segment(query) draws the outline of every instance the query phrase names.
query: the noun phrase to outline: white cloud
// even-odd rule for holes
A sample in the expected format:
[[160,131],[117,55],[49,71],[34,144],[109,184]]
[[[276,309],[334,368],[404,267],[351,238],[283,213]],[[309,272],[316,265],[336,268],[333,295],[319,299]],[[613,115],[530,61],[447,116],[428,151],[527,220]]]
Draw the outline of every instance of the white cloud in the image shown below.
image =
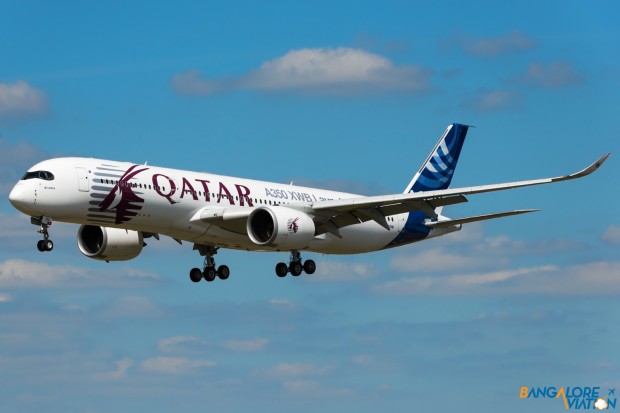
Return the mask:
[[601,296],[620,293],[620,262],[596,262],[587,264],[570,266],[563,268],[552,266],[512,269],[483,273],[462,274],[443,277],[422,277],[408,278],[384,283],[373,288],[375,292],[388,295],[424,295],[439,296],[462,295],[539,294]]
[[12,84],[0,83],[0,118],[16,118],[36,116],[48,112],[48,100],[46,94],[41,90],[36,88],[21,80]]
[[287,380],[282,383],[283,386],[287,391],[295,393],[316,393],[320,386],[318,382],[307,380]]
[[372,264],[368,263],[362,263],[338,261],[326,261],[325,260],[317,262],[317,270],[315,275],[305,278],[305,280],[312,282],[334,282],[357,281],[374,277],[380,273],[378,269]]
[[465,52],[471,55],[486,57],[494,57],[511,53],[518,52],[534,48],[536,45],[535,41],[525,33],[516,30],[505,35],[492,37],[471,36],[460,33],[455,35],[449,42],[462,47]]
[[115,318],[153,318],[162,317],[163,309],[154,302],[145,297],[139,296],[125,296],[117,299],[109,304],[105,308],[101,310],[103,316]]
[[311,48],[292,50],[282,56],[263,63],[261,67],[239,78],[227,78],[205,79],[196,69],[173,76],[171,83],[174,90],[181,94],[194,95],[205,95],[234,90],[255,90],[265,92],[297,92],[314,95],[349,96],[390,93],[418,94],[428,91],[431,87],[430,82],[431,70],[415,65],[397,65],[385,57],[360,49],[340,47],[342,48]]
[[156,274],[138,269],[124,268],[116,269],[112,271],[91,270],[86,268],[68,265],[57,265],[14,259],[10,259],[0,263],[0,286],[7,288],[34,288],[65,287],[100,287],[104,285],[117,286],[130,286],[158,280],[161,278]]
[[85,313],[89,310],[85,307],[80,305],[72,304],[67,304],[60,307],[65,311],[67,312],[78,313]]
[[351,357],[354,364],[362,366],[363,365],[369,365],[373,363],[375,359],[371,356],[367,355],[356,355]]
[[13,301],[13,299],[9,294],[1,293],[0,294],[0,303],[4,303]]
[[124,358],[115,362],[116,367],[114,371],[103,373],[97,374],[95,378],[106,380],[119,380],[127,377],[127,372],[130,367],[134,365],[134,361],[128,358]]
[[399,254],[394,256],[390,263],[390,268],[396,271],[409,273],[430,272],[439,272],[460,271],[505,263],[505,259],[495,256],[486,255],[482,256],[471,254],[463,254],[461,255],[449,252],[442,248],[435,248],[422,251],[415,254]]
[[280,363],[266,370],[266,377],[277,379],[298,377],[319,376],[327,374],[332,370],[332,366],[327,366],[319,367],[311,363]]
[[473,231],[463,234],[459,233],[443,238],[431,241],[427,244],[409,246],[398,250],[390,261],[390,268],[396,271],[406,273],[450,273],[495,268],[507,268],[514,256],[541,256],[564,251],[577,251],[583,248],[582,244],[569,240],[553,239],[533,241],[513,239],[507,236],[486,237],[482,230],[483,226],[474,226]]
[[268,301],[270,305],[276,308],[284,309],[288,311],[289,310],[294,310],[298,308],[298,305],[288,299],[272,299]]
[[462,102],[460,106],[472,110],[477,113],[482,113],[504,111],[519,110],[523,108],[523,100],[521,95],[516,90],[502,89],[497,89],[493,90],[482,90],[472,97]]
[[547,64],[536,62],[531,63],[525,73],[519,75],[514,78],[515,82],[528,86],[542,88],[557,88],[575,85],[583,82],[582,76],[576,73],[569,62],[558,61]]
[[296,395],[297,396],[305,396],[315,398],[348,397],[354,395],[354,391],[348,388],[335,388],[313,380],[305,380],[286,380],[282,382],[283,388],[288,392]]
[[4,262],[0,263],[0,285],[4,287],[48,287],[61,284],[65,284],[73,280],[83,280],[87,275],[87,271],[83,268],[67,265],[51,265],[44,263],[31,262],[15,259],[11,259]]
[[254,338],[256,339],[242,340],[228,340],[223,343],[223,347],[233,351],[242,352],[249,352],[263,350],[270,340],[263,338]]
[[620,227],[611,225],[613,226],[608,227],[601,237],[601,240],[609,244],[614,245],[620,245]]
[[192,373],[194,371],[201,368],[214,366],[216,363],[209,360],[194,360],[184,357],[167,357],[162,356],[145,360],[141,364],[142,369],[148,372],[179,375]]
[[200,343],[199,339],[193,336],[175,336],[162,339],[158,342],[157,346],[160,352],[165,353],[185,351],[184,346],[188,345],[192,345]]

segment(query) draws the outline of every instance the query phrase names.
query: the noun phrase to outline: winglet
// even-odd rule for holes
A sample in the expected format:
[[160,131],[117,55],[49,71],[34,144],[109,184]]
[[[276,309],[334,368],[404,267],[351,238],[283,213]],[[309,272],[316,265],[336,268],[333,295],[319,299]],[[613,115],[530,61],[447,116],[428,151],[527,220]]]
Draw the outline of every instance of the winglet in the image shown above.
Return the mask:
[[609,157],[612,153],[607,153],[602,156],[596,161],[589,166],[582,170],[578,172],[565,176],[551,179],[553,181],[558,181],[581,178],[588,175],[596,171]]

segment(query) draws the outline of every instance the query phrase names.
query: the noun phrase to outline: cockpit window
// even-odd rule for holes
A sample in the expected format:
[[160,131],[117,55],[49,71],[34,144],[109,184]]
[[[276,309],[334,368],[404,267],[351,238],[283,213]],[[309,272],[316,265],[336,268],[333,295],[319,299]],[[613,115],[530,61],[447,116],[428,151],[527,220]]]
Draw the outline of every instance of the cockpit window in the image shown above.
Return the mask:
[[50,181],[54,180],[54,176],[51,172],[47,171],[29,171],[31,172],[26,172],[26,173],[22,178],[22,180],[36,179],[40,179]]

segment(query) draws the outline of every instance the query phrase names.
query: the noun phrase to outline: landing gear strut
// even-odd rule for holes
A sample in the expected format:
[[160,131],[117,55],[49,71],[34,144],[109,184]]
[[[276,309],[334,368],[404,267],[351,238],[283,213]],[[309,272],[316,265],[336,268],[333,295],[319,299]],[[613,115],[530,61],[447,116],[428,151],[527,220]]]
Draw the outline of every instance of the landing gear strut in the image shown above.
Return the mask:
[[37,249],[41,252],[52,251],[54,246],[53,242],[49,238],[48,227],[52,225],[52,221],[50,218],[42,216],[43,217],[31,217],[31,222],[33,225],[37,225],[41,228],[37,232],[43,235],[43,240],[39,240],[37,243]]
[[312,260],[307,260],[302,264],[301,254],[297,251],[291,251],[290,262],[288,266],[285,263],[281,262],[277,264],[275,269],[277,277],[285,277],[289,272],[296,277],[300,275],[302,271],[309,275],[314,273],[316,269],[316,263]]
[[217,268],[213,256],[217,253],[218,247],[194,244],[194,249],[199,251],[200,254],[205,257],[202,271],[198,268],[191,268],[189,275],[192,282],[199,282],[203,277],[206,281],[210,282],[214,281],[216,277],[219,277],[222,281],[228,278],[230,274],[230,270],[226,265],[222,265]]

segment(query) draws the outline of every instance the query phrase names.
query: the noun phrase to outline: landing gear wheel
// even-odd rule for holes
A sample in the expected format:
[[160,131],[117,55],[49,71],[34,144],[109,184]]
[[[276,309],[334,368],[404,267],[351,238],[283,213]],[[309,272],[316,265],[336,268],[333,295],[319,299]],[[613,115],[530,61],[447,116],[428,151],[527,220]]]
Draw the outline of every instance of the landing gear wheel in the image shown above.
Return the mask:
[[229,276],[230,275],[230,271],[228,267],[226,265],[222,265],[218,267],[217,273],[218,277],[222,280],[226,280]]
[[41,252],[52,251],[54,246],[54,245],[52,241],[48,239],[43,239],[45,240],[39,240],[37,243],[37,249]]
[[189,275],[192,282],[196,282],[194,283],[200,282],[203,277],[201,270],[198,268],[192,268],[190,271]]
[[290,267],[289,269],[292,275],[296,277],[299,276],[302,272],[302,266],[301,262],[297,261],[293,262],[291,262]]
[[286,264],[282,262],[281,262],[277,264],[275,268],[276,275],[279,277],[285,277],[288,273],[288,268]]
[[306,260],[303,265],[303,269],[306,274],[313,274],[316,270],[316,265],[314,261],[312,260]]
[[205,280],[208,282],[211,282],[215,280],[216,276],[216,272],[214,267],[207,267],[204,271],[203,275]]
[[48,229],[52,222],[51,218],[43,216],[37,217],[31,217],[31,223],[39,226],[39,230],[37,232],[43,235],[43,239],[37,242],[37,249],[41,252],[52,251],[54,244],[49,238],[49,233]]

